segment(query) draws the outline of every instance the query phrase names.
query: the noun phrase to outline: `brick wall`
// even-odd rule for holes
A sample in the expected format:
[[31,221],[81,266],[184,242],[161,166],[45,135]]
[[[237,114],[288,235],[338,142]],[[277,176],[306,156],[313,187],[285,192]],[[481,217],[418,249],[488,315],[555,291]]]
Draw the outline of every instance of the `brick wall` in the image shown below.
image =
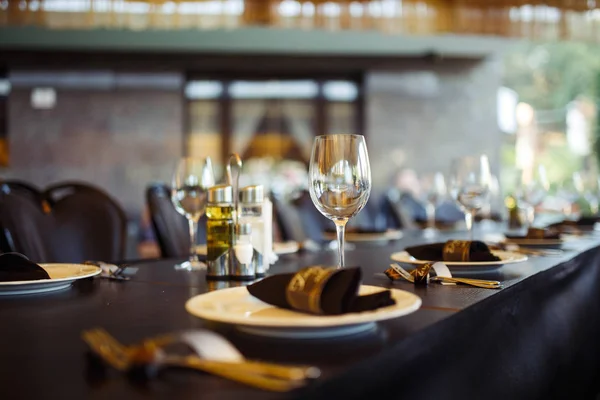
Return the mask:
[[143,89],[114,89],[110,90],[78,89],[57,89],[57,101],[54,108],[47,110],[33,109],[30,103],[31,88],[14,88],[10,94],[8,105],[9,125],[10,167],[0,171],[3,177],[23,179],[44,187],[55,182],[71,179],[89,181],[103,188],[120,201],[130,215],[140,215],[144,202],[144,190],[149,181],[169,180],[178,158],[182,153],[182,101],[178,90]]
[[493,172],[498,173],[502,136],[497,125],[497,91],[501,82],[501,62],[495,58],[480,61],[407,62],[401,66],[370,71],[366,80],[367,133],[374,187],[384,187],[392,181],[392,176],[401,168],[411,168],[419,172],[448,171],[450,160],[455,156],[483,153],[489,154]]

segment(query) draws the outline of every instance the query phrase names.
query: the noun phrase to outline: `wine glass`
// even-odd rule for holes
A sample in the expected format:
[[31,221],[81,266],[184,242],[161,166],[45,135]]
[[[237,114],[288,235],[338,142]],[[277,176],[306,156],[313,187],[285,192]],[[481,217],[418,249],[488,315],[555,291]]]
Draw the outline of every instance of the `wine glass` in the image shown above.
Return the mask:
[[363,209],[370,195],[371,187],[371,178],[370,167],[366,143],[362,135],[336,134],[316,137],[313,144],[309,170],[309,190],[312,201],[318,210],[326,217],[332,220],[336,227],[339,258],[338,268],[344,267],[344,236],[346,223]]
[[535,219],[535,214],[536,208],[542,204],[546,197],[550,187],[545,167],[543,165],[539,165],[537,169],[537,176],[527,182],[524,176],[521,177],[520,187],[518,190],[517,195],[520,201],[524,203],[527,209],[527,217],[529,225],[532,225]]
[[480,156],[468,156],[455,159],[452,163],[451,168],[451,194],[465,214],[465,219],[470,240],[473,240],[473,218],[476,212],[486,205],[488,201],[491,176],[489,162],[485,154]]
[[214,175],[210,158],[203,159],[187,157],[180,160],[172,179],[171,200],[177,212],[185,216],[188,221],[190,240],[190,255],[189,260],[180,264],[176,265],[176,269],[196,270],[206,268],[205,264],[199,261],[196,250],[196,244],[198,225],[199,220],[205,212],[207,200],[207,189],[215,184]]
[[423,175],[420,180],[421,184],[421,198],[425,206],[425,210],[427,222],[427,232],[435,232],[436,207],[443,201],[447,194],[447,189],[444,175],[440,172],[436,172],[434,173],[428,173]]

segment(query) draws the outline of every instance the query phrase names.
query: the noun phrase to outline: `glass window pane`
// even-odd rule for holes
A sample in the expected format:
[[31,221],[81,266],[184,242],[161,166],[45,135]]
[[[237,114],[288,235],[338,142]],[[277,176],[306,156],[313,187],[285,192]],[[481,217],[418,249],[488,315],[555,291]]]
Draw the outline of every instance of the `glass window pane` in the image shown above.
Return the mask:
[[348,81],[328,81],[323,84],[323,92],[324,96],[327,100],[336,101],[343,101],[350,102],[356,100],[358,93],[358,88],[355,82]]
[[186,98],[191,99],[214,99],[220,97],[223,91],[223,83],[216,81],[191,81],[186,84],[185,89],[185,94]]
[[309,80],[302,80],[300,81],[235,81],[230,85],[229,92],[232,98],[247,99],[256,99],[277,98],[284,99],[295,98],[299,99],[312,98],[316,97],[318,93],[318,86],[316,82]]
[[357,132],[356,128],[355,107],[355,103],[339,102],[331,102],[327,104],[327,132],[330,134],[356,134]]
[[190,131],[188,136],[187,151],[188,155],[194,157],[204,157],[209,156],[215,165],[222,165],[222,143],[220,121],[219,102],[212,100],[197,100],[189,103]]
[[244,173],[241,179],[241,184],[261,184],[277,195],[285,196],[306,185],[306,172],[315,133],[315,110],[314,103],[310,100],[286,100],[257,99],[253,100],[234,100],[233,107],[233,122],[232,151],[239,153],[244,161]]

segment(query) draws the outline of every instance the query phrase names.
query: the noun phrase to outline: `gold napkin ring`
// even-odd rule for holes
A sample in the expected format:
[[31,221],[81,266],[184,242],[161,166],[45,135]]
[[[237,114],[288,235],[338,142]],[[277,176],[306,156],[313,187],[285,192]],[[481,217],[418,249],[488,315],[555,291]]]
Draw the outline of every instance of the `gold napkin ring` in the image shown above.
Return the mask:
[[295,274],[290,281],[286,289],[286,299],[291,307],[298,310],[309,312],[315,314],[323,314],[321,307],[321,297],[323,290],[330,278],[338,272],[338,269],[334,267],[330,268],[325,268],[321,266],[314,266],[304,268]]
[[457,261],[459,262],[464,261],[469,261],[471,241],[459,240],[450,240],[445,243],[443,250],[443,261]]

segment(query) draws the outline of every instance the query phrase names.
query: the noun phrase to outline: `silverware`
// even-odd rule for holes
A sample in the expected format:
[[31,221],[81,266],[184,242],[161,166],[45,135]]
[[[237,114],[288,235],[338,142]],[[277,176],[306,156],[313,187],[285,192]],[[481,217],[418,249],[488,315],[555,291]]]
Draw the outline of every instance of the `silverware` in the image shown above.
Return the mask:
[[560,249],[534,249],[525,247],[510,243],[504,243],[488,243],[488,246],[492,249],[508,251],[514,252],[526,255],[537,256],[560,256],[564,254],[564,250]]
[[[131,278],[123,274],[128,265],[125,264],[121,265],[111,264],[100,261],[84,261],[83,264],[96,266],[100,268],[103,272],[99,276],[100,278],[125,281]],[[111,267],[118,267],[115,269]]]
[[[127,372],[141,367],[147,371],[154,371],[170,367],[181,367],[199,370],[266,390],[282,392],[291,390],[301,386],[306,383],[306,379],[318,377],[321,371],[314,367],[306,367],[286,366],[275,364],[244,360],[243,362],[212,360],[201,358],[195,355],[187,356],[170,355],[161,350],[165,345],[180,342],[181,336],[177,335],[167,335],[144,341],[141,345],[133,346],[124,346],[102,329],[95,329],[82,332],[82,337],[94,353],[101,357],[107,364],[120,371]],[[221,339],[228,344],[237,351],[228,341]],[[235,358],[230,352],[229,358]]]
[[[502,288],[501,282],[497,281],[466,278],[448,277],[434,276],[429,278],[430,281],[445,283],[460,283],[473,286],[491,289],[497,289]],[[399,264],[393,263],[389,266],[405,279],[411,283],[415,283],[415,274],[420,273],[424,273],[424,271],[418,271],[419,268],[423,268],[423,266],[418,267],[410,273],[403,268]]]
[[499,281],[493,281],[477,279],[460,278],[435,276],[430,278],[431,281],[445,283],[460,283],[478,287],[492,289],[496,289],[503,288]]

